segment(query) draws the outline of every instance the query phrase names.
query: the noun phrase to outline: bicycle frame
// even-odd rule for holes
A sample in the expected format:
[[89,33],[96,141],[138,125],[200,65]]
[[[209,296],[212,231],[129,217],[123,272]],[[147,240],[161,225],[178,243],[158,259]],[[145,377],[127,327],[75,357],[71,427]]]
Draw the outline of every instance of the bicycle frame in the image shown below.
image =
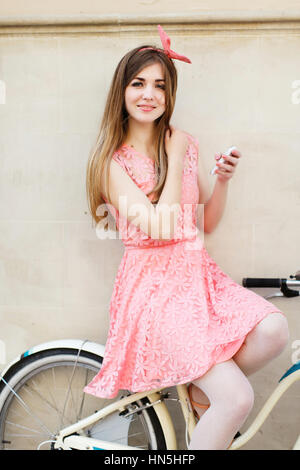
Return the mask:
[[[246,444],[256,433],[262,425],[274,407],[281,397],[290,386],[295,382],[300,379],[300,362],[298,362],[288,370],[280,380],[279,384],[268,399],[265,404],[260,411],[253,422],[250,426],[241,436],[234,440],[229,449],[230,450],[235,450],[240,448]],[[293,450],[300,450],[300,434],[298,438],[294,445]]]
[[[171,450],[177,450],[177,441],[172,419],[166,406],[162,394],[163,389],[154,389],[156,390],[136,393],[123,398],[111,404],[74,424],[63,429],[59,432],[54,448],[61,448],[66,450],[72,448],[84,450],[141,450],[139,448],[99,440],[83,436],[74,435],[73,433],[79,432],[84,428],[91,425],[104,418],[116,411],[124,411],[126,406],[143,398],[147,397],[151,401],[149,405],[141,406],[137,411],[144,408],[150,407],[154,408],[163,430],[167,448]],[[186,385],[184,384],[176,387],[184,418],[188,426],[188,431],[190,436],[196,424],[195,418],[191,408]]]
[[[93,450],[142,450],[138,448],[99,440],[80,435],[76,435],[73,433],[80,433],[82,429],[95,423],[99,420],[118,410],[121,412],[125,410],[126,406],[143,398],[147,397],[151,404],[141,406],[137,411],[151,406],[154,408],[163,430],[166,443],[167,450],[177,450],[177,442],[172,419],[164,402],[163,389],[154,389],[156,390],[136,393],[123,398],[109,405],[104,408],[72,425],[65,428],[60,431],[54,444],[54,448],[68,449]],[[280,380],[279,384],[269,398],[251,425],[242,435],[235,439],[228,450],[235,450],[240,448],[244,445],[253,437],[269,415],[271,411],[286,390],[295,382],[300,379],[300,361],[288,370]],[[189,399],[186,385],[176,385],[177,392],[187,429],[188,434],[190,439],[196,423]],[[300,434],[295,444],[292,450],[300,450]]]

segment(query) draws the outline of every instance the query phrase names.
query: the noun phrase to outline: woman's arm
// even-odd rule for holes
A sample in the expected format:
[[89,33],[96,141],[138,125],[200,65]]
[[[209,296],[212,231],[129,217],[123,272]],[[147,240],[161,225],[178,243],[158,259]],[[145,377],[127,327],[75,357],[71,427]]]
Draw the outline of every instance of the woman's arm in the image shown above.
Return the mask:
[[[124,217],[131,223],[135,225],[152,238],[161,240],[172,239],[179,214],[182,185],[183,157],[180,155],[177,159],[174,154],[172,161],[169,165],[166,181],[158,203],[154,206],[145,194],[131,178],[118,162],[112,159],[110,163],[109,186],[109,193],[112,205],[117,209],[120,215]],[[108,191],[105,187],[104,171],[101,177],[102,194],[108,200]]]
[[207,202],[204,207],[204,231],[207,233],[211,233],[216,227],[221,219],[224,212],[227,197],[228,185],[228,181],[221,181],[217,179],[211,196]]
[[[207,233],[211,233],[217,226],[221,219],[224,212],[227,198],[228,184],[234,173],[239,160],[242,155],[237,149],[232,151],[231,157],[222,155],[225,160],[225,163],[217,163],[218,169],[216,172],[217,178],[212,194],[204,206],[204,231]],[[222,154],[216,154],[216,158],[220,158]]]

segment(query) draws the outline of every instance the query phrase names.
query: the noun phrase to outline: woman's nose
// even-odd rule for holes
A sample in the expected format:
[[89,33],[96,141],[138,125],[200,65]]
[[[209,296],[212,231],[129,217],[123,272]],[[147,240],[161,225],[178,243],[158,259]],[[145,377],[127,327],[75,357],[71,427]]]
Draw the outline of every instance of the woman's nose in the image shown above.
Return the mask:
[[143,91],[143,97],[146,98],[152,98],[153,96],[153,90],[151,86],[146,86]]

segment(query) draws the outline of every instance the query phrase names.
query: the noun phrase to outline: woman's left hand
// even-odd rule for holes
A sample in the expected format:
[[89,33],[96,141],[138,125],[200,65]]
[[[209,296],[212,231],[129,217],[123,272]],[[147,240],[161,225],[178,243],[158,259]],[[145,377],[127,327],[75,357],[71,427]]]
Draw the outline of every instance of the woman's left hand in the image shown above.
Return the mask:
[[223,163],[219,163],[217,162],[216,164],[218,168],[216,171],[217,176],[218,176],[217,180],[224,182],[229,181],[232,177],[235,171],[238,164],[239,160],[242,156],[242,154],[236,149],[231,151],[231,156],[227,156],[220,153],[215,154],[215,158],[218,160],[222,157],[224,158],[225,162]]

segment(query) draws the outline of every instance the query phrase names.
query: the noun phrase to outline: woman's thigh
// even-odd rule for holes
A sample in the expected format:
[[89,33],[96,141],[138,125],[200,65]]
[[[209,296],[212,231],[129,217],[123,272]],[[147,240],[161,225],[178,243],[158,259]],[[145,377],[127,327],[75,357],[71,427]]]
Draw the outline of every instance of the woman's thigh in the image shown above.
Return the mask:
[[274,353],[280,352],[284,349],[287,344],[289,337],[288,323],[286,317],[282,314],[278,312],[270,314],[259,322],[247,336],[245,342],[246,346],[252,342],[253,346],[256,350],[258,354],[260,350],[267,350],[274,351]]

